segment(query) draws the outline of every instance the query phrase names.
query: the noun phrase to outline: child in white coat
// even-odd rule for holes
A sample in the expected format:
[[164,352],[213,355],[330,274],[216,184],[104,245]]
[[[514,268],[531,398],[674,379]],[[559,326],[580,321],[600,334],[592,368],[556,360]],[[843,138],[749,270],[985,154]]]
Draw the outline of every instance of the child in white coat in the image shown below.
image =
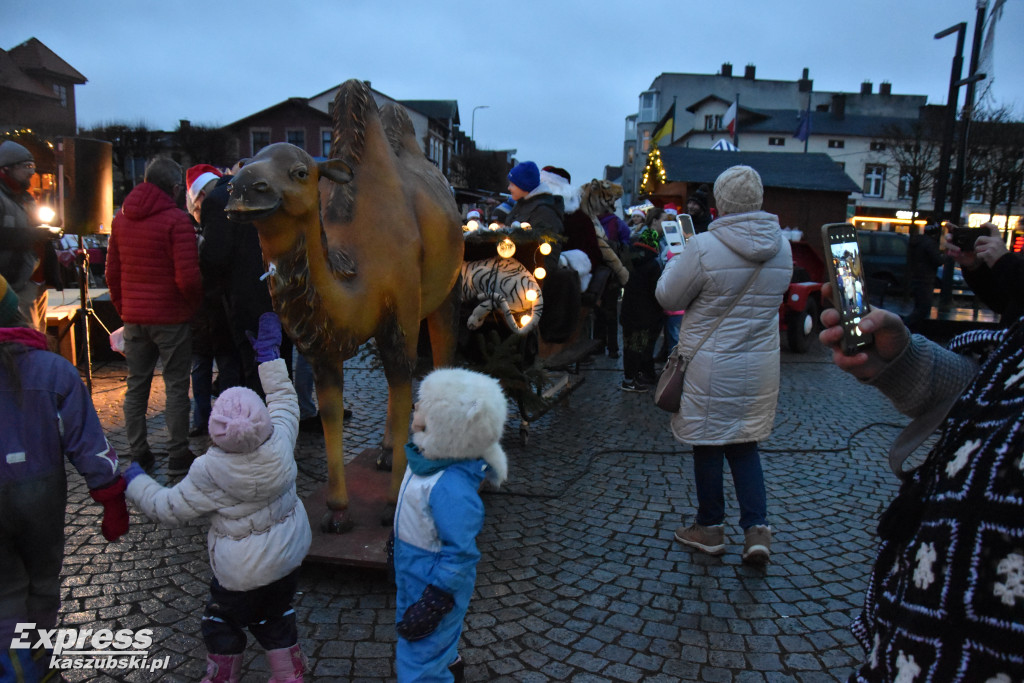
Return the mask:
[[213,573],[208,604],[202,620],[202,633],[208,652],[207,671],[203,683],[238,682],[248,629],[266,650],[273,682],[302,682],[307,663],[298,643],[295,615],[291,605],[298,581],[298,569],[311,544],[311,532],[305,509],[296,494],[294,449],[298,431],[299,410],[295,391],[283,360],[278,357],[282,329],[275,313],[265,313],[259,321],[259,336],[254,343],[261,381],[267,396],[266,404],[249,388],[233,387],[223,392],[214,405],[208,424],[213,447],[195,460],[185,478],[171,489],[160,486],[134,462],[124,474],[128,482],[127,497],[150,519],[176,526],[205,515],[212,521],[207,540]]

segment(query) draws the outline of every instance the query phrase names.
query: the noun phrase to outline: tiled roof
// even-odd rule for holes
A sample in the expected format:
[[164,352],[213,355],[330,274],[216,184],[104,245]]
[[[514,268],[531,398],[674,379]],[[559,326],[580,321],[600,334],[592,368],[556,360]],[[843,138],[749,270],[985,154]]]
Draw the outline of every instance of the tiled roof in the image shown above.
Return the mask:
[[50,75],[69,80],[77,84],[84,84],[87,80],[84,76],[37,39],[33,37],[9,51],[10,56],[21,69],[27,73],[36,72],[44,72]]

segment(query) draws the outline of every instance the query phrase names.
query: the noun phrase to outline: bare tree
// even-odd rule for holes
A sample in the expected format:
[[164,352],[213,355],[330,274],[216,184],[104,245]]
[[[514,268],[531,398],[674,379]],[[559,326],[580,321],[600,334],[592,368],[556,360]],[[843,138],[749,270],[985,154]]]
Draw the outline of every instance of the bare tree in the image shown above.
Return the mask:
[[1024,182],[1024,122],[1016,121],[1010,108],[1004,106],[993,110],[981,112],[976,114],[969,133],[969,155],[966,169],[968,179],[983,185],[977,189],[984,190],[989,216],[997,214],[1002,205],[1006,216],[1011,216],[1014,206],[1021,203],[1022,182]]
[[222,128],[213,126],[195,125],[183,120],[179,125],[177,132],[177,145],[190,166],[199,163],[207,163],[215,166],[229,168],[237,161],[232,155],[230,135]]
[[925,116],[916,120],[889,124],[882,127],[875,136],[876,145],[879,149],[876,153],[876,161],[898,168],[898,174],[888,175],[888,182],[895,186],[899,197],[910,199],[912,215],[916,215],[922,196],[934,191],[941,150],[941,136],[938,129]]

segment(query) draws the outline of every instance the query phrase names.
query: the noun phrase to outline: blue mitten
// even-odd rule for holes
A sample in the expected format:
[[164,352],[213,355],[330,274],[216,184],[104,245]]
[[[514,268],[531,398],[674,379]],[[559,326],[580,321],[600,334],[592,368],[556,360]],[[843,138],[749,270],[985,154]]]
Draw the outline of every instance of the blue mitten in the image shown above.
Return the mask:
[[397,624],[396,629],[399,635],[407,640],[413,641],[421,639],[432,633],[437,627],[445,615],[453,609],[455,603],[452,595],[433,586],[429,583],[424,590],[419,600],[408,607],[405,612],[401,621]]
[[259,321],[258,336],[252,343],[255,354],[256,362],[261,363],[279,359],[279,348],[282,341],[282,331],[278,316],[271,311],[260,315]]
[[145,473],[143,468],[138,463],[133,461],[129,465],[122,475],[128,485],[133,479],[139,475]]

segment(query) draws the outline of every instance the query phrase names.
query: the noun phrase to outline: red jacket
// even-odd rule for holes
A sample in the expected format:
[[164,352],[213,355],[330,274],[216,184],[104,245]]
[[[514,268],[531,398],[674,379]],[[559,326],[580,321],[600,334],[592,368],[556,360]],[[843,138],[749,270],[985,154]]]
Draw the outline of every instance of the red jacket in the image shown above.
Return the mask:
[[156,325],[187,323],[192,317],[200,302],[202,290],[198,259],[197,239],[189,216],[177,207],[169,195],[152,183],[144,182],[133,189],[126,198],[120,212],[114,217],[109,241],[105,275],[113,304],[125,323]]

